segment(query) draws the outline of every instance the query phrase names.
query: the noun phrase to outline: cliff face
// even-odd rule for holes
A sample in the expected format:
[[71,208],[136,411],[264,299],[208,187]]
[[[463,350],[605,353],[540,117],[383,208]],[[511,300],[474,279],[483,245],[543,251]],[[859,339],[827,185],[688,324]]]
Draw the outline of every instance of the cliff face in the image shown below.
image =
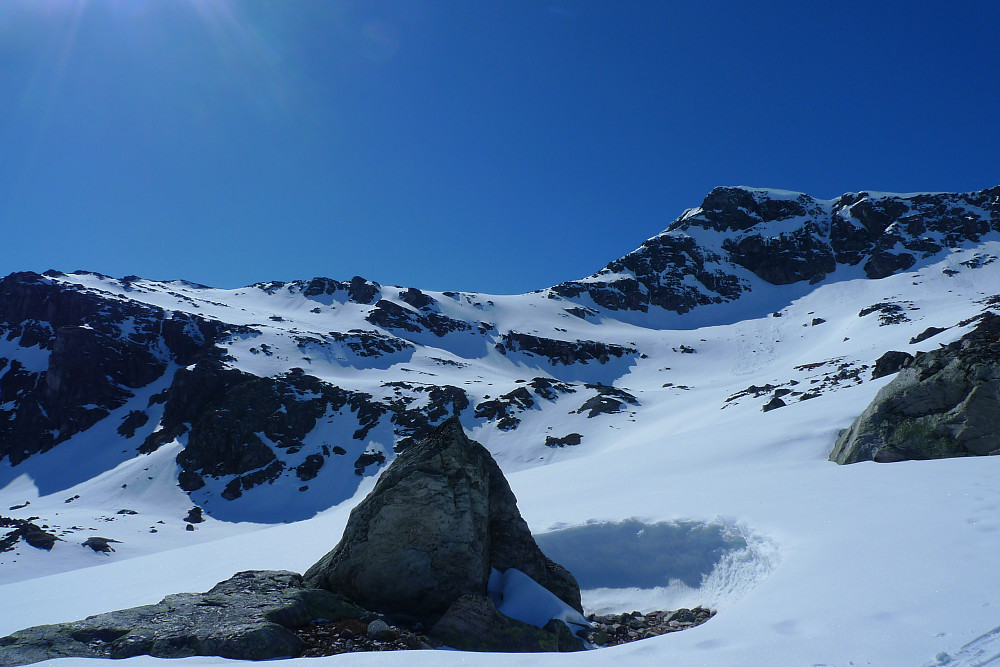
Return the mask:
[[[29,273],[15,273],[0,281],[0,334],[9,353],[0,358],[0,369],[7,369],[0,378],[0,460],[5,457],[15,464],[38,452],[46,450],[93,426],[136,396],[136,391],[162,378],[172,366],[187,365],[210,353],[217,338],[234,329],[222,322],[177,311],[169,313],[163,309],[124,298],[114,299],[87,291],[71,289],[47,276]],[[142,417],[133,416],[129,423],[136,426]]]
[[1000,230],[1000,187],[966,194],[918,194],[850,193],[833,200],[818,200],[806,194],[750,188],[722,187],[714,189],[698,208],[688,210],[660,234],[588,279],[563,283],[552,288],[553,292],[570,299],[586,294],[596,305],[613,310],[647,310],[657,307],[683,314],[699,306],[734,301],[752,290],[751,275],[774,285],[820,282],[840,266],[861,266],[866,277],[876,280],[911,268],[919,261]]

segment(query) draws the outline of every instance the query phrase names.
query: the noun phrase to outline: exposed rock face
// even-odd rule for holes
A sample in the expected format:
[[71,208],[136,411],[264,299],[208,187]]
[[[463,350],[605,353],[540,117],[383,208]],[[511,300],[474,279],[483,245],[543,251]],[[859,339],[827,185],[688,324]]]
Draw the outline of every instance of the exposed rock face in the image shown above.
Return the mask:
[[[713,189],[698,208],[688,210],[662,233],[588,279],[563,283],[551,288],[552,293],[571,300],[586,294],[597,305],[613,310],[647,311],[652,306],[683,314],[699,306],[736,300],[752,288],[738,270],[738,266],[775,285],[820,281],[841,265],[862,265],[867,278],[878,279],[909,269],[919,260],[966,241],[977,241],[989,231],[1000,231],[1000,188],[957,194],[880,195],[865,192],[845,194],[834,200],[819,200],[804,194],[740,187],[721,187]],[[721,247],[721,254],[710,247]]]
[[575,609],[581,610],[579,587],[572,575],[541,553],[517,509],[515,498],[500,469],[485,448],[467,438],[457,418],[449,419],[429,437],[404,451],[381,476],[371,494],[354,509],[339,545],[307,571],[304,578],[309,584],[342,594],[366,608],[431,623],[463,595],[485,595],[491,567],[502,571],[512,567],[521,570]]
[[[474,326],[465,321],[453,319],[439,313],[431,311],[426,307],[420,311],[408,309],[394,302],[384,299],[377,302],[374,308],[365,319],[371,323],[388,330],[415,333],[430,332],[439,338],[454,332],[470,332]],[[407,293],[411,301],[420,301]]]
[[501,342],[496,344],[496,349],[502,353],[521,351],[548,358],[553,365],[568,365],[595,361],[601,364],[607,363],[611,357],[619,358],[638,355],[637,349],[594,341],[561,341],[512,331],[502,335]]
[[219,656],[232,659],[259,660],[298,656],[304,644],[290,629],[302,626],[319,617],[331,618],[362,617],[365,613],[332,593],[305,587],[299,574],[281,571],[250,571],[240,573],[201,594],[184,593],[167,596],[160,603],[97,615],[75,622],[29,628],[0,639],[0,667],[10,667],[61,657],[125,658],[143,655],[165,658],[199,656]]
[[934,351],[920,354],[877,394],[874,400],[850,427],[841,433],[830,455],[831,460],[841,464],[869,460],[888,462],[910,459],[923,459],[1000,454],[1000,316],[987,312],[976,329],[960,340]]
[[[223,498],[236,499],[244,491],[274,479],[286,470],[286,465],[275,452],[296,453],[303,440],[327,411],[344,411],[358,419],[357,439],[364,438],[384,412],[369,402],[370,395],[344,390],[316,379],[297,368],[275,377],[264,378],[227,368],[213,361],[178,371],[168,393],[161,428],[146,439],[141,451],[150,451],[163,442],[187,432],[187,445],[177,458],[182,470],[181,487],[190,492],[204,486],[204,476],[221,477],[235,475]],[[318,471],[324,461],[307,458],[295,471]],[[267,445],[261,436],[274,445]]]
[[[182,313],[170,313],[156,307],[125,300],[109,299],[83,291],[65,289],[47,276],[27,272],[12,274],[0,281],[0,336],[22,348],[32,350],[35,358],[45,360],[32,367],[14,358],[0,380],[0,425],[0,460],[6,457],[15,465],[29,456],[47,450],[100,421],[133,396],[133,392],[163,376],[169,362],[190,364],[195,354],[223,332],[225,325]],[[8,359],[1,359],[0,367],[7,365]]]

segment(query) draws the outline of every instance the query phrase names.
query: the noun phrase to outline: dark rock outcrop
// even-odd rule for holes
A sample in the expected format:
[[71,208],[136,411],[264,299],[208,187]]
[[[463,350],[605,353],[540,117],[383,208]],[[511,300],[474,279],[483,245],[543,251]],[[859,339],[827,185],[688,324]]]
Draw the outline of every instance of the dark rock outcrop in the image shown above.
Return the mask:
[[874,367],[872,371],[871,379],[877,379],[897,372],[901,369],[909,365],[913,360],[913,355],[900,351],[888,351],[876,360]]
[[612,414],[623,411],[626,404],[637,405],[638,401],[635,396],[624,390],[608,385],[596,384],[592,385],[588,384],[587,387],[596,390],[596,395],[587,400],[576,412],[581,413],[587,412],[587,418],[593,418],[601,414]]
[[116,550],[110,545],[121,541],[113,539],[97,536],[90,536],[82,544],[83,547],[92,549],[93,551],[101,553],[110,553]]
[[1000,316],[988,312],[976,328],[961,339],[931,352],[919,354],[887,385],[880,390],[873,401],[851,426],[840,434],[830,455],[831,460],[842,464],[868,460],[887,462],[905,460],[1000,454]]
[[[221,323],[124,299],[116,299],[55,281],[49,276],[26,272],[12,274],[0,280],[0,336],[24,349],[35,348],[35,353],[48,357],[43,370],[31,370],[14,358],[0,381],[0,434],[0,460],[7,457],[14,466],[33,454],[45,451],[96,424],[133,397],[134,391],[162,377],[170,361],[183,365],[190,364],[194,355],[221,335],[228,328]],[[122,427],[126,435],[141,425],[138,415]]]
[[[707,195],[699,208],[690,209],[669,225],[667,230],[585,280],[562,283],[549,289],[552,294],[568,299],[587,297],[596,305],[610,310],[647,312],[651,306],[682,314],[700,306],[737,300],[752,288],[735,267],[745,269],[764,281],[779,285],[822,280],[840,265],[861,265],[867,277],[877,279],[910,269],[918,261],[1000,229],[1000,187],[975,192],[896,195],[851,192],[831,201],[820,201],[808,195],[742,187],[718,187]],[[712,243],[700,242],[708,236]]]
[[496,344],[496,349],[505,355],[509,352],[519,351],[548,358],[553,365],[568,365],[595,361],[601,364],[607,363],[612,357],[619,358],[637,355],[637,350],[629,347],[595,341],[571,341],[551,339],[512,331],[502,335],[500,342]]
[[36,519],[39,517],[31,517],[31,519],[17,519],[0,516],[0,552],[13,550],[21,539],[30,546],[48,551],[52,549],[56,541],[61,541],[58,536],[33,523],[32,519]]
[[282,571],[249,571],[240,573],[201,594],[184,593],[167,596],[160,603],[97,615],[77,622],[32,627],[0,639],[0,667],[12,667],[60,657],[125,658],[143,655],[165,658],[212,656],[244,660],[259,660],[298,656],[304,647],[302,640],[289,629],[306,625],[317,618],[360,618],[366,613],[331,592],[305,587],[299,574]]
[[910,338],[909,343],[912,344],[916,344],[933,337],[947,330],[947,328],[935,327],[931,326],[926,328],[925,330],[915,336]]
[[577,610],[581,610],[579,587],[571,574],[542,554],[516,507],[516,500],[498,466],[484,447],[466,437],[458,418],[450,418],[429,437],[401,453],[379,479],[373,491],[352,512],[340,544],[304,573],[306,583],[345,595],[363,607],[430,625],[463,595],[485,596],[491,567],[501,571],[516,567]]
[[561,437],[546,436],[545,446],[555,448],[559,448],[567,446],[576,446],[582,443],[582,435],[578,433],[571,433]]
[[378,301],[366,318],[368,322],[391,331],[400,331],[413,334],[429,332],[438,337],[442,337],[452,332],[468,332],[473,330],[474,326],[468,322],[451,318],[436,312],[430,311],[425,308],[420,311],[412,310],[386,299]]
[[769,402],[762,406],[762,412],[768,412],[786,406],[786,402],[777,396],[774,396]]

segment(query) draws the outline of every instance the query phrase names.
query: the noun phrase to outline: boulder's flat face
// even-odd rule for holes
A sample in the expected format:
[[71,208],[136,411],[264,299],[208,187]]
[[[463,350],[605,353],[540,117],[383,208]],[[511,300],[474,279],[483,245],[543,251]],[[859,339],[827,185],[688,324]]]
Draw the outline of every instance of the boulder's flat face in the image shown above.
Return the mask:
[[491,567],[503,570],[516,566],[579,611],[581,607],[579,589],[572,575],[542,554],[517,510],[516,501],[498,466],[484,447],[468,439],[457,419],[450,419],[424,440],[402,453],[380,478],[371,494],[354,509],[339,545],[305,572],[306,583],[342,594],[366,608],[428,622],[435,620],[463,595],[485,595]]
[[303,643],[289,628],[301,626],[318,617],[354,617],[365,613],[328,592],[305,587],[299,574],[283,571],[249,571],[239,573],[204,593],[183,593],[168,596],[156,604],[101,614],[77,622],[33,627],[0,639],[0,667],[10,667],[61,657],[126,658],[141,655],[168,658],[199,656],[220,656],[225,658],[258,660],[297,656],[301,651]]
[[926,459],[1000,454],[1000,316],[987,312],[976,328],[960,340],[931,352],[919,355],[876,395],[875,399],[850,427],[840,435],[830,455],[831,460],[841,464],[869,460],[888,462],[911,459]]

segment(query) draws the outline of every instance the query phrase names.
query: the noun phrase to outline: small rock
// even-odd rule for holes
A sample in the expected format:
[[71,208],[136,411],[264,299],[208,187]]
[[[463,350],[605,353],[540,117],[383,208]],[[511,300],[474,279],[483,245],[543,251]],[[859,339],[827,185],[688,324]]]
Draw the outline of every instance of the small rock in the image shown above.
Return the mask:
[[785,407],[786,403],[779,397],[775,396],[766,404],[762,408],[763,412],[767,412],[778,408]]
[[385,640],[394,638],[395,634],[390,627],[384,620],[377,619],[368,624],[367,635],[370,639],[377,640]]
[[111,543],[121,543],[120,541],[108,538],[93,536],[88,538],[82,544],[82,546],[91,548],[96,552],[107,553],[116,551],[111,545]]
[[668,621],[678,621],[682,623],[689,623],[696,620],[696,615],[689,609],[685,608],[681,608],[672,613],[668,618]]

